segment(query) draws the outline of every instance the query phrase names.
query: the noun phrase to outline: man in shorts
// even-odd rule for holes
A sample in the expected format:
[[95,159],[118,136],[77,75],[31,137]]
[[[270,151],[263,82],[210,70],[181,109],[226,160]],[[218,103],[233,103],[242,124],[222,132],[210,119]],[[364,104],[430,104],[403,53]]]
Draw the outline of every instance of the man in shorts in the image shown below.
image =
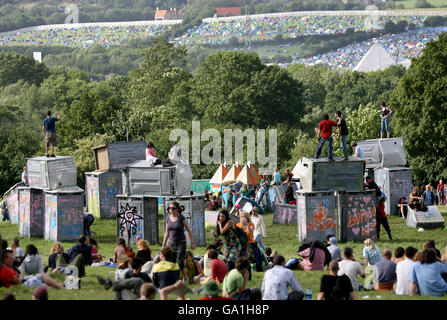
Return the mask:
[[[61,119],[60,115],[56,112],[55,113],[57,117],[58,118],[51,117],[52,114],[50,110],[47,113],[47,117],[44,119],[43,124],[43,128],[45,136],[45,145],[46,157],[55,157],[54,153],[54,149],[57,145],[56,132],[56,127],[55,122],[60,120]],[[48,151],[50,143],[51,145],[51,155],[49,155]]]

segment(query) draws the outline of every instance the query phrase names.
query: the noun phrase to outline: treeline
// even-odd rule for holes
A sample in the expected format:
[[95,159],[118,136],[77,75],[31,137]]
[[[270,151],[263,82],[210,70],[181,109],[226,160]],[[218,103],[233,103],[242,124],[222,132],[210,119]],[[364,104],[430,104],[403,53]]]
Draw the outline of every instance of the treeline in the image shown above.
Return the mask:
[[69,14],[65,12],[65,7],[72,5],[78,6],[79,22],[85,23],[90,22],[104,22],[125,21],[148,20],[154,20],[155,13],[158,6],[161,9],[174,8],[181,9],[187,4],[186,0],[128,0],[124,1],[120,0],[85,0],[81,2],[62,2],[59,0],[15,1],[3,0],[0,3],[0,32],[8,31],[26,27],[48,24],[62,24]]
[[[299,156],[310,156],[316,144],[313,130],[324,112],[357,110],[361,104],[377,111],[380,100],[387,100],[406,70],[402,67],[392,67],[383,72],[367,73],[347,72],[343,73],[320,66],[312,67],[293,65],[286,69],[275,66],[265,66],[257,56],[238,52],[218,52],[209,56],[192,72],[188,70],[189,58],[185,47],[176,47],[162,40],[155,40],[151,46],[141,51],[141,65],[132,69],[128,74],[101,81],[92,81],[84,71],[51,69],[44,64],[39,64],[29,57],[9,52],[0,52],[0,116],[2,127],[0,134],[0,184],[2,192],[19,179],[25,158],[44,154],[43,137],[41,126],[47,110],[59,111],[63,119],[57,124],[58,142],[57,154],[73,155],[76,160],[80,187],[84,184],[84,172],[94,170],[94,161],[91,147],[110,141],[143,140],[155,142],[158,157],[166,158],[171,145],[169,136],[173,129],[184,129],[191,134],[192,120],[200,120],[202,131],[208,128],[215,128],[223,135],[223,129],[263,129],[276,128],[278,132],[278,163],[280,167],[293,166]],[[357,134],[358,138],[373,138],[379,136],[379,120],[375,118],[366,121],[357,115],[352,118],[372,126]],[[217,167],[193,165],[194,178],[209,178]]]
[[[445,66],[447,47],[447,35],[443,34],[438,41],[429,41],[420,58],[414,59],[408,71],[402,66],[393,66],[383,71],[364,73],[347,71],[342,73],[322,66],[293,65],[283,68],[263,64],[257,56],[240,52],[221,51],[208,56],[193,73],[187,69],[189,56],[185,47],[178,47],[159,39],[153,41],[151,46],[141,51],[141,65],[131,70],[128,74],[101,81],[91,81],[86,73],[78,70],[58,70],[36,62],[32,58],[10,52],[0,52],[0,193],[18,181],[25,158],[44,154],[42,125],[46,110],[58,111],[63,117],[57,125],[58,145],[57,154],[74,156],[78,171],[79,185],[84,186],[84,172],[95,169],[91,147],[107,142],[141,140],[154,141],[158,157],[165,159],[171,146],[170,135],[175,129],[184,129],[192,136],[192,121],[200,120],[201,132],[209,128],[217,129],[223,138],[224,129],[278,129],[277,159],[279,168],[293,167],[300,156],[313,156],[317,143],[314,130],[324,113],[328,113],[333,120],[334,111],[341,110],[347,121],[350,133],[347,141],[378,138],[380,134],[379,103],[384,100],[394,111],[391,126],[392,136],[403,136],[408,160],[416,181],[423,182],[447,176],[447,134],[445,130],[447,98],[444,93],[447,86],[447,70]],[[192,165],[194,178],[210,178],[218,165]],[[335,139],[335,153],[341,156],[340,143]],[[201,147],[207,145],[210,141],[201,141]]]

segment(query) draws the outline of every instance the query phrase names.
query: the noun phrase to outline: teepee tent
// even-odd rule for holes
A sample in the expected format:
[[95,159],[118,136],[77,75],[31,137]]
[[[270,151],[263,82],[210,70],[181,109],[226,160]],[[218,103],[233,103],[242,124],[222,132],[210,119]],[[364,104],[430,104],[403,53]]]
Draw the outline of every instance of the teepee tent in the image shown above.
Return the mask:
[[259,184],[259,180],[257,179],[248,165],[246,164],[241,171],[235,180],[244,184],[251,185],[255,185]]
[[226,185],[231,184],[236,182],[236,179],[242,169],[236,161],[236,164],[233,165],[223,180],[222,184]]
[[260,181],[262,178],[260,174],[259,173],[259,172],[254,164],[251,164],[250,160],[248,163],[247,163],[254,176]]
[[383,70],[392,65],[396,65],[395,59],[391,57],[381,45],[376,41],[368,51],[362,58],[359,63],[355,66],[353,70],[355,71],[368,72],[372,71]]
[[300,162],[301,161],[298,161],[293,169],[291,173],[292,173],[294,178],[300,178],[299,174]]
[[223,182],[223,180],[228,173],[229,171],[225,164],[221,164],[209,182],[211,184],[222,184]]

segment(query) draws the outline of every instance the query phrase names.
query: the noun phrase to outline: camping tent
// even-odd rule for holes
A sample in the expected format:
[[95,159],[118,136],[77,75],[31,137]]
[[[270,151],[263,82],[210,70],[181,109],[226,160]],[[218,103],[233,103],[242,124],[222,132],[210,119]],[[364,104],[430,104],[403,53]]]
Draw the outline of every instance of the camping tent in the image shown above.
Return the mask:
[[231,184],[236,182],[236,178],[237,178],[242,169],[237,162],[236,162],[229,171],[223,180],[222,184],[226,185]]
[[235,180],[244,184],[251,185],[255,185],[259,184],[259,181],[253,173],[249,166],[246,164],[241,171]]
[[368,72],[372,71],[383,70],[392,65],[396,65],[395,59],[389,55],[383,47],[376,41],[368,51],[362,58],[359,63],[355,66],[353,70],[355,71]]
[[292,171],[293,177],[296,178],[300,178],[299,174],[299,170],[300,166],[299,165],[299,161],[298,161]]
[[229,171],[225,164],[221,164],[209,182],[211,184],[222,184],[223,182],[223,180],[228,173]]
[[248,165],[253,174],[257,179],[258,180],[260,181],[262,178],[254,164],[251,164],[249,160]]

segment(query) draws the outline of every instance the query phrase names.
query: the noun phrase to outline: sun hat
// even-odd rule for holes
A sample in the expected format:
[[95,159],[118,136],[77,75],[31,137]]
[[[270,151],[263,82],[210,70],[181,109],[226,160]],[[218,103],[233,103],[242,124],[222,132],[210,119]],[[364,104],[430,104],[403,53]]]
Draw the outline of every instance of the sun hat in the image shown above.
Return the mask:
[[203,295],[210,296],[217,296],[221,291],[221,290],[217,284],[216,281],[212,280],[210,280],[205,283],[204,288],[202,291]]
[[234,207],[237,208],[241,208],[240,204],[235,204]]
[[131,261],[130,257],[127,256],[127,255],[123,255],[121,256],[117,259],[118,267],[119,268],[120,268],[126,264],[124,263]]

